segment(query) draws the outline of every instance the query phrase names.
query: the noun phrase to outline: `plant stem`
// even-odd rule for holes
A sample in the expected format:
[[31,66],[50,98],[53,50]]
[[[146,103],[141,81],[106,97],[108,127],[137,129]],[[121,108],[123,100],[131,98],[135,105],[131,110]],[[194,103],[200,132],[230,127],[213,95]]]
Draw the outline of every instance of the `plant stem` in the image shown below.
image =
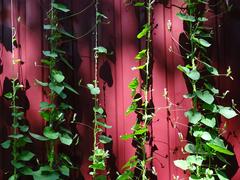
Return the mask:
[[[99,2],[100,1],[96,0],[95,5],[95,39],[95,43],[94,60],[94,87],[97,88],[98,86],[98,54],[97,50],[98,44],[98,6]],[[97,113],[98,112],[94,111],[94,119],[93,121],[94,125],[93,144],[94,148],[93,159],[93,164],[94,164],[98,163],[96,162],[97,158],[95,153],[98,147],[97,146],[97,137],[98,129],[96,121],[97,121]],[[94,95],[94,107],[97,107],[98,105],[98,96],[96,95]],[[96,175],[96,170],[97,169],[93,168],[93,179],[95,179]]]
[[[17,119],[15,115],[17,113],[16,108],[16,93],[15,80],[13,80],[12,83],[12,87],[13,91],[11,92],[13,92],[12,97],[12,107],[14,116],[13,117],[13,126],[14,124],[13,131],[13,135],[15,136],[17,133],[17,129],[16,125],[17,123]],[[17,141],[16,138],[14,138],[13,143],[13,161],[16,162],[17,160],[17,144],[16,146]],[[17,180],[17,169],[14,165],[14,180]]]
[[[149,28],[146,39],[147,44],[146,51],[146,72],[144,92],[144,100],[145,98],[144,105],[144,116],[142,117],[146,118],[144,120],[143,129],[148,128],[148,104],[149,82],[150,75],[149,74],[150,55],[151,37],[151,15],[152,7],[151,2],[152,4],[151,0],[148,0],[147,9],[147,25]],[[147,169],[146,165],[147,161],[147,156],[146,149],[145,145],[147,140],[146,134],[145,132],[143,139],[141,148],[142,148],[143,159],[141,165],[142,163],[142,180],[146,180],[147,179],[146,175]]]
[[[52,168],[53,168],[53,164],[55,161],[55,142],[54,140],[50,140],[49,144],[48,155],[49,166]],[[51,0],[51,6],[50,23],[51,27],[53,27],[57,22],[55,20],[55,11],[53,7],[53,2],[54,4],[55,0]],[[50,78],[51,80],[51,72],[52,72],[55,65],[55,59],[53,58],[51,58],[51,62],[52,62],[50,66],[49,65]],[[51,89],[50,96],[50,103],[53,104],[55,100],[55,94]],[[51,52],[55,49],[56,45],[55,46],[55,42],[52,38],[50,41],[50,48]],[[50,127],[53,127],[53,124],[52,113],[50,113],[49,124]],[[51,35],[55,34],[54,33],[54,29],[51,29]],[[51,111],[53,111],[52,109]]]

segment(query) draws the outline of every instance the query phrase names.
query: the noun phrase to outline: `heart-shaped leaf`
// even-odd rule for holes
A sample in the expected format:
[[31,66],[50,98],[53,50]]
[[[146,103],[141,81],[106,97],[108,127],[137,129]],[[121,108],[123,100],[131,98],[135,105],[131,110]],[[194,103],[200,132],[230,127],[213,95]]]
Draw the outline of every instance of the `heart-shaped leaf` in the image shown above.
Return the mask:
[[219,111],[219,113],[223,116],[228,119],[230,119],[238,115],[237,114],[231,107],[224,107],[219,105],[218,107]]
[[55,140],[59,137],[59,133],[55,131],[54,130],[52,127],[45,127],[43,133],[44,136],[50,139]]
[[196,94],[199,99],[200,97],[200,99],[208,104],[212,104],[214,100],[214,98],[212,94],[210,94],[210,92],[206,90],[204,91],[196,91]]
[[201,113],[198,112],[193,110],[188,110],[190,111],[185,112],[185,116],[188,117],[190,123],[195,124],[196,124],[200,121],[202,117]]

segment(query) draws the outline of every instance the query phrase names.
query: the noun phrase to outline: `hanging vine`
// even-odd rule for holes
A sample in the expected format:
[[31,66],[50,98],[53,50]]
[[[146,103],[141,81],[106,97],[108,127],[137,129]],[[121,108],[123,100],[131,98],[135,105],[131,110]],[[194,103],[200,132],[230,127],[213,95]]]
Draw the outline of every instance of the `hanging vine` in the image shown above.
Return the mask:
[[43,64],[48,67],[49,71],[49,82],[44,82],[37,80],[35,82],[45,88],[48,93],[48,102],[40,102],[40,113],[41,117],[45,120],[46,124],[43,131],[43,136],[34,133],[30,133],[32,137],[38,140],[47,142],[47,153],[48,165],[41,166],[39,170],[34,172],[34,179],[43,178],[60,179],[65,176],[70,176],[70,170],[73,166],[69,157],[65,154],[57,152],[57,146],[60,142],[61,144],[69,146],[73,143],[73,138],[77,136],[67,129],[68,126],[66,121],[68,120],[65,114],[73,108],[70,105],[63,102],[67,97],[66,90],[71,92],[75,94],[79,94],[71,86],[64,81],[65,77],[62,71],[57,67],[60,61],[64,63],[67,66],[72,69],[72,67],[64,57],[65,51],[61,49],[60,43],[63,36],[73,38],[73,36],[67,32],[60,26],[58,18],[58,13],[65,13],[70,11],[64,4],[57,3],[53,0],[51,2],[51,8],[48,13],[49,24],[44,24],[44,29],[49,33],[47,39],[49,42],[49,50],[43,51],[43,55],[46,57],[42,61]]
[[94,179],[104,179],[108,178],[104,175],[99,175],[101,171],[105,171],[106,169],[106,158],[110,157],[109,156],[109,152],[104,149],[103,144],[111,143],[112,139],[111,138],[103,134],[104,128],[112,128],[103,121],[101,120],[106,119],[106,116],[104,112],[104,109],[100,106],[98,97],[100,93],[100,90],[98,82],[98,68],[99,58],[102,54],[106,54],[108,53],[106,48],[102,46],[99,46],[99,32],[98,34],[99,25],[102,21],[103,19],[107,19],[107,17],[103,14],[99,12],[99,2],[100,1],[96,0],[95,5],[95,34],[94,63],[94,80],[92,84],[87,84],[87,88],[89,89],[90,93],[93,97],[94,104],[93,111],[94,115],[93,122],[93,153],[89,158],[92,163],[89,167],[91,170],[90,174],[93,178]]
[[29,162],[33,159],[35,155],[31,151],[27,150],[27,145],[32,143],[32,141],[29,137],[28,133],[29,127],[26,120],[24,116],[25,110],[20,104],[19,98],[18,96],[20,92],[25,90],[23,85],[19,82],[18,77],[19,79],[19,73],[15,74],[14,69],[14,65],[20,65],[21,60],[15,58],[15,48],[17,48],[16,30],[14,26],[14,12],[13,1],[11,1],[11,24],[12,30],[11,43],[11,47],[12,72],[12,76],[16,76],[11,79],[11,91],[3,95],[9,101],[10,105],[12,121],[11,133],[8,137],[9,139],[1,143],[1,147],[5,149],[11,149],[11,153],[12,157],[11,163],[13,170],[12,174],[10,175],[9,180],[15,180],[19,179],[24,176],[32,175],[33,169],[29,166]]
[[27,144],[32,143],[31,139],[28,136],[29,127],[26,123],[26,121],[24,117],[24,108],[23,108],[17,104],[17,100],[20,98],[17,96],[19,90],[23,88],[23,85],[20,84],[17,79],[14,79],[10,82],[12,82],[12,91],[4,95],[4,97],[8,99],[10,102],[11,114],[13,119],[12,128],[12,134],[8,136],[10,139],[5,141],[1,145],[4,149],[8,149],[11,148],[11,153],[12,157],[11,164],[13,167],[13,172],[11,176],[10,175],[9,180],[16,180],[20,178],[21,176],[26,175],[31,175],[32,171],[32,169],[28,166],[28,162],[32,160],[35,155],[31,151],[27,150],[26,149]]
[[205,22],[209,21],[205,15],[205,9],[208,3],[208,0],[185,0],[186,8],[183,8],[181,12],[176,15],[184,22],[186,39],[187,39],[188,48],[185,48],[185,66],[179,65],[178,69],[185,74],[190,85],[188,94],[184,95],[184,98],[188,98],[192,99],[192,108],[185,113],[185,115],[188,119],[189,123],[189,134],[191,137],[191,141],[185,145],[184,150],[188,155],[185,160],[175,160],[173,164],[185,171],[189,171],[190,175],[189,179],[193,180],[198,179],[205,179],[210,180],[219,179],[221,180],[228,179],[225,173],[225,168],[229,165],[226,159],[226,156],[232,156],[235,154],[229,150],[222,136],[223,132],[217,119],[219,118],[219,114],[228,119],[234,118],[237,114],[231,107],[226,107],[222,106],[217,103],[217,98],[224,98],[226,94],[221,95],[218,89],[214,87],[213,78],[221,76],[231,77],[231,69],[229,68],[226,74],[219,74],[218,70],[213,66],[211,64],[211,60],[208,56],[208,49],[211,45],[210,41],[212,38],[212,30],[205,26]]
[[[132,134],[127,134],[120,137],[124,140],[132,139],[134,144],[137,149],[135,155],[131,157],[127,163],[122,168],[125,169],[124,173],[119,176],[118,179],[140,179],[145,180],[150,178],[149,175],[153,170],[147,168],[148,164],[152,159],[152,157],[148,157],[146,150],[146,145],[150,139],[149,126],[151,125],[154,114],[154,110],[152,108],[153,103],[150,98],[151,86],[151,73],[152,57],[151,53],[152,41],[152,20],[151,22],[154,0],[148,0],[145,2],[135,2],[134,6],[146,9],[146,24],[144,24],[141,31],[137,36],[138,39],[145,39],[145,48],[139,51],[135,58],[137,60],[141,62],[141,65],[137,67],[133,67],[132,70],[139,70],[142,76],[142,83],[141,88],[143,96],[136,92],[139,87],[140,82],[137,77],[131,81],[128,86],[131,90],[132,103],[129,107],[126,112],[127,115],[134,112],[137,114],[137,121],[132,128],[133,132]],[[131,171],[134,169],[134,172]]]

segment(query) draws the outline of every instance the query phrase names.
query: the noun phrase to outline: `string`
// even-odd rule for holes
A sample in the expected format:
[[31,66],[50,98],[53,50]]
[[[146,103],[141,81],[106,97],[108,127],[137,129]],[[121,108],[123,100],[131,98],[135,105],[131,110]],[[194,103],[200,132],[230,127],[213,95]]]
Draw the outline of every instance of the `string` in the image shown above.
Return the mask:
[[[14,49],[15,51],[14,44],[14,39],[16,35],[16,30],[14,26],[14,15],[13,4],[13,0],[11,0],[11,28],[12,32],[11,41],[11,62],[12,60],[11,69],[11,75],[13,79],[18,77],[15,77],[14,68],[14,64],[15,64],[14,60],[15,58]],[[17,74],[16,76],[18,76]]]

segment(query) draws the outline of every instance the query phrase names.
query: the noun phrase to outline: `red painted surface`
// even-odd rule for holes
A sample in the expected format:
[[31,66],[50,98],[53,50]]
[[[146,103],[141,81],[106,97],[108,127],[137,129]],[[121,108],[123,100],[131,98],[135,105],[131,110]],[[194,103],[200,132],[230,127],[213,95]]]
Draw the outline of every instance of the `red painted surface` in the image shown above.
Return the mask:
[[[176,69],[177,65],[183,63],[177,44],[179,35],[182,31],[182,22],[174,15],[180,10],[175,7],[170,7],[170,4],[182,5],[182,0],[171,0],[166,8],[159,2],[154,8],[154,23],[158,25],[153,34],[153,56],[154,60],[153,77],[153,99],[157,110],[153,125],[154,144],[159,148],[154,155],[154,164],[160,180],[173,179],[173,175],[184,177],[183,172],[172,165],[174,160],[183,157],[180,147],[185,144],[180,142],[178,136],[179,129],[186,138],[187,126],[187,121],[183,114],[190,105],[182,96],[187,90],[182,74]],[[138,64],[134,59],[140,43],[136,40],[136,35],[139,30],[139,20],[134,7],[127,4],[120,0],[101,0],[101,11],[108,16],[109,23],[102,25],[100,32],[102,45],[114,50],[114,58],[103,57],[100,61],[99,68],[107,60],[111,68],[113,84],[110,88],[100,78],[100,84],[102,92],[100,99],[106,110],[108,124],[113,125],[112,129],[107,130],[107,134],[113,137],[113,151],[116,158],[116,165],[119,171],[122,166],[134,152],[130,141],[122,141],[119,136],[130,132],[135,120],[135,115],[125,116],[125,111],[130,103],[130,91],[127,84],[135,77],[139,77],[139,73],[130,69]],[[14,0],[14,25],[17,29],[17,38],[22,47],[15,50],[16,57],[21,58],[24,64],[20,66],[12,65],[11,54],[4,45],[11,42],[9,38],[7,29],[1,28],[1,58],[3,66],[3,72],[0,76],[0,91],[2,95],[4,78],[10,78],[18,73],[23,84],[29,83],[30,87],[27,91],[27,96],[30,102],[30,107],[27,111],[26,115],[33,132],[41,133],[44,123],[38,114],[40,102],[45,99],[42,89],[34,83],[34,79],[46,79],[48,71],[40,66],[41,51],[47,48],[42,28],[50,0]],[[91,179],[88,175],[88,158],[91,152],[91,130],[82,124],[91,125],[91,97],[86,89],[77,87],[78,80],[82,79],[82,84],[90,83],[93,79],[92,41],[92,34],[90,33],[81,39],[67,43],[63,46],[68,52],[68,59],[75,68],[73,72],[67,72],[68,79],[74,87],[80,91],[80,96],[71,98],[71,102],[78,113],[77,119],[82,123],[78,127],[78,131],[81,137],[79,146],[72,150],[77,156],[81,171],[87,179]],[[239,21],[230,15],[220,19],[214,19],[211,25],[223,24],[222,28],[216,29],[217,35],[213,52],[213,56],[223,73],[228,65],[232,65],[235,81],[218,80],[222,90],[231,89],[229,100],[223,103],[229,104],[232,97],[239,104],[240,98],[236,84],[239,84],[239,61],[239,49],[240,38],[232,35],[239,29]],[[93,15],[94,11],[93,6],[81,14],[64,22],[65,27],[77,36],[85,34],[93,25]],[[237,118],[229,122],[229,128],[226,136],[233,146],[238,159],[240,158],[239,147],[239,122]],[[1,10],[0,24],[11,28],[11,9],[9,0],[1,0],[0,12]],[[4,139],[9,131],[9,126],[2,110],[0,110],[0,133],[0,142]],[[72,11],[76,12],[84,8],[91,3],[91,0],[66,1]],[[168,90],[170,99],[175,105],[167,112],[168,101],[162,96],[165,88]],[[34,150],[40,157],[44,159],[44,144],[35,144]],[[7,158],[7,152],[0,150],[0,165],[6,167]],[[167,31],[167,24],[170,19],[172,26],[172,32]],[[240,180],[240,172],[238,171],[233,180]],[[0,179],[3,178],[4,168],[0,167]],[[20,24],[16,20],[18,16],[22,16]],[[175,53],[169,51],[170,46]],[[227,136],[230,131],[231,135]]]

